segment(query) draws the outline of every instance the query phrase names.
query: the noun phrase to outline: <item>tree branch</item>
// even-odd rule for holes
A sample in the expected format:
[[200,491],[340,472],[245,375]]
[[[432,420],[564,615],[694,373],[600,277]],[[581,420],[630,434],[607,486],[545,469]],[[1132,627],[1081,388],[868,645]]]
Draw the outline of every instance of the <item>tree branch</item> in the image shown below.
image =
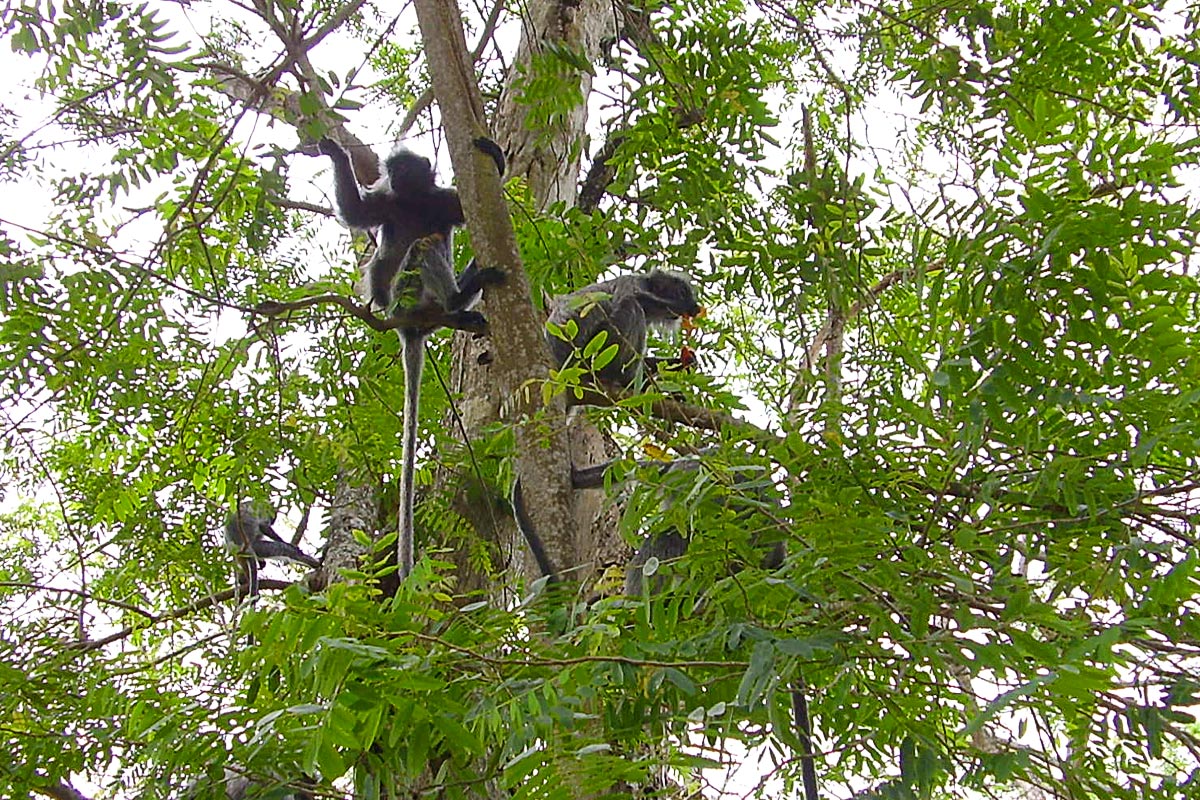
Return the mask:
[[[729,429],[737,430],[751,440],[778,443],[779,439],[775,434],[738,418],[727,412],[705,408],[668,397],[664,397],[649,402],[647,409],[649,414],[662,420],[695,428],[717,431]],[[637,397],[636,393],[627,390],[617,391],[581,386],[578,395],[569,389],[566,393],[568,406],[614,407]]]
[[617,169],[608,163],[626,138],[624,133],[616,133],[609,137],[594,157],[588,172],[580,186],[577,207],[581,210],[589,213],[597,208],[607,189],[615,177]]
[[[499,17],[506,5],[503,0],[496,1],[485,23],[478,42],[471,55],[471,64],[474,65],[479,59],[495,31]],[[400,124],[397,136],[402,137],[412,128],[420,114],[427,109],[434,99],[433,87],[429,86],[415,101]]]
[[[187,605],[153,617],[148,624],[152,624],[179,619],[224,601],[236,598],[244,591],[241,587],[232,587],[223,591],[209,595]],[[66,648],[86,652],[98,649],[132,635],[135,631],[144,629],[146,625],[135,626],[126,626],[113,633],[99,639],[88,639],[67,643]],[[259,579],[259,589],[284,590],[291,586],[293,582],[271,579]]]
[[102,605],[109,605],[152,620],[154,619],[153,613],[128,603],[98,596],[87,591],[71,588],[47,586],[32,583],[5,581],[0,581],[0,587],[7,587],[25,589],[50,593],[69,594]]
[[436,308],[407,312],[387,317],[379,317],[372,313],[368,304],[363,304],[343,295],[323,294],[288,302],[269,300],[261,302],[252,311],[270,317],[277,317],[290,312],[324,304],[334,305],[367,324],[372,329],[381,332],[400,329],[432,329],[444,327],[480,335],[488,333],[488,325],[472,316],[465,318]]
[[52,785],[33,787],[36,792],[54,800],[91,800],[89,798],[67,783],[61,781]]
[[[910,277],[914,272],[910,267],[888,273],[869,289],[865,297],[855,301],[844,314],[833,312],[829,314],[805,353],[804,369],[813,369],[820,352],[834,337],[836,331],[867,308],[877,302],[880,296],[892,286]],[[932,267],[940,263],[935,262],[929,266]]]

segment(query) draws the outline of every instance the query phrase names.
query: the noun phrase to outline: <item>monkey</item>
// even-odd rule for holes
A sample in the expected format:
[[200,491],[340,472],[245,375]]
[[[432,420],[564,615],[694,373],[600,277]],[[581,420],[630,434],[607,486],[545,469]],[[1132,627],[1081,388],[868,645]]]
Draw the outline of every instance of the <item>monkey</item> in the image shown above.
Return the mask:
[[[654,270],[646,274],[622,276],[593,284],[553,299],[545,336],[555,363],[560,370],[580,355],[589,342],[602,333],[605,337],[605,348],[616,345],[616,356],[595,372],[600,383],[625,388],[640,389],[644,372],[650,360],[646,358],[647,325],[670,327],[678,324],[683,317],[697,316],[704,311],[689,280],[680,273]],[[531,549],[543,574],[553,579],[557,576],[546,555],[545,548],[525,508],[518,476],[513,487],[511,502],[516,523]],[[573,337],[569,328],[572,321],[576,328]]]
[[[384,162],[384,175],[374,186],[360,192],[349,156],[338,143],[326,137],[319,141],[317,150],[331,159],[334,170],[336,206],[343,221],[354,229],[379,229],[377,249],[365,268],[370,300],[381,310],[391,313],[395,300],[394,281],[403,264],[412,262],[408,252],[417,240],[436,234],[441,237],[436,260],[419,263],[423,302],[437,302],[442,310],[452,313],[467,309],[479,295],[484,285],[499,278],[499,271],[478,268],[473,261],[457,280],[454,275],[451,255],[454,229],[466,223],[459,195],[455,189],[437,186],[430,161],[404,148],[397,148]],[[492,156],[501,175],[505,166],[502,152],[490,139],[479,137],[475,145]]]
[[217,785],[213,785],[206,779],[192,779],[179,795],[180,800],[201,800],[208,797],[220,798],[224,800],[254,800],[261,797],[270,797],[279,800],[315,800],[315,796],[311,790],[316,785],[306,777],[289,784],[267,784],[225,768],[222,781]]
[[[630,597],[645,596],[645,565],[653,559],[657,562],[675,560],[686,554],[690,541],[676,526],[667,530],[647,536],[627,566],[625,581],[625,596]],[[809,709],[807,685],[802,674],[798,672],[790,692],[793,718],[801,748],[800,759],[805,800],[818,800],[819,794],[813,749],[812,721]],[[735,476],[731,486],[721,491],[713,500],[748,523],[756,509],[775,503],[764,484],[770,477]],[[762,569],[774,570],[783,565],[787,552],[784,540],[761,541],[752,536],[752,543],[765,545],[762,560]],[[702,458],[677,459],[661,468],[665,479],[672,474],[697,473],[702,467]],[[573,472],[573,479],[578,483],[585,480],[602,481],[605,464]],[[680,486],[665,489],[662,501],[664,510],[674,505],[682,494]],[[664,575],[656,574],[652,582],[651,592],[661,592],[665,584]],[[747,493],[747,497],[740,498],[736,495]]]
[[259,506],[250,501],[244,501],[239,504],[237,512],[228,516],[225,525],[225,547],[234,553],[240,570],[246,577],[249,598],[257,597],[259,591],[258,570],[265,565],[265,559],[283,559],[303,564],[317,570],[321,565],[318,560],[306,554],[296,546],[283,539],[274,531],[272,524],[277,515],[275,509],[265,506]]
[[[623,276],[589,285],[574,292],[556,297],[552,303],[545,336],[555,363],[561,369],[578,356],[591,340],[601,333],[605,335],[605,348],[616,345],[616,356],[596,372],[596,378],[602,383],[624,388],[639,388],[647,365],[646,346],[648,325],[670,327],[678,324],[682,317],[697,316],[703,312],[690,281],[680,273],[654,270],[646,274]],[[555,578],[553,567],[546,557],[545,548],[525,508],[519,478],[514,483],[511,502],[517,525],[530,547],[544,576]],[[574,335],[570,336],[569,325],[573,321],[576,327]]]
[[[319,151],[332,159],[335,181],[335,198],[341,218],[352,228],[379,228],[378,245],[366,269],[370,300],[392,317],[402,319],[408,314],[432,310],[444,312],[449,323],[456,327],[469,323],[487,325],[482,315],[471,310],[485,286],[504,281],[502,270],[480,267],[473,260],[456,279],[452,254],[453,230],[466,222],[457,190],[436,185],[430,160],[402,148],[395,151],[384,161],[384,178],[374,186],[360,193],[348,155],[335,141],[324,137],[318,144]],[[414,480],[420,385],[424,361],[424,344],[433,327],[400,327],[405,380],[397,560],[401,581],[410,574],[414,561]],[[503,154],[495,143],[481,137],[474,144],[494,159],[501,175],[505,169]]]
[[[679,529],[674,527],[647,536],[626,567],[625,594],[633,597],[642,596],[644,591],[644,566],[654,558],[656,563],[675,560],[686,554],[690,539]],[[747,475],[744,470],[739,470],[729,486],[719,488],[708,501],[721,506],[741,519],[750,520],[756,509],[773,502],[765,482],[769,482],[769,477],[764,475]],[[669,486],[663,490],[662,504],[663,510],[668,510],[678,502],[678,498],[686,493],[680,484],[685,481],[694,482],[694,476],[702,467],[702,458],[683,458],[662,465],[661,472]],[[756,537],[752,544],[765,546],[761,565],[764,569],[773,570],[781,566],[786,556],[786,546],[783,540],[761,541]],[[655,577],[653,592],[661,591],[664,581],[659,574]]]
[[[596,283],[554,299],[549,317],[546,336],[555,362],[560,369],[576,358],[589,342],[602,332],[606,335],[605,348],[617,345],[616,356],[595,373],[600,382],[624,388],[639,388],[647,364],[646,341],[648,326],[673,327],[683,318],[699,315],[704,308],[698,303],[694,288],[686,276],[675,272],[655,270],[641,275],[627,275]],[[574,335],[570,337],[567,327],[572,320],[578,328]]]

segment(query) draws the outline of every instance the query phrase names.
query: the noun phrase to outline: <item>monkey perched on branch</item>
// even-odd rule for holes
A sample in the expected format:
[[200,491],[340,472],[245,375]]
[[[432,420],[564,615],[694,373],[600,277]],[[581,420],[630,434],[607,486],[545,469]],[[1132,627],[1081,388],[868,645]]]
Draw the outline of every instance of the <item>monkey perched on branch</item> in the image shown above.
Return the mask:
[[[429,310],[445,312],[441,324],[457,328],[486,327],[486,319],[472,308],[486,286],[504,281],[502,270],[480,267],[473,261],[456,279],[452,254],[453,231],[465,222],[460,196],[453,188],[437,186],[429,160],[403,148],[395,150],[384,162],[384,177],[371,188],[361,191],[354,177],[349,156],[334,140],[323,138],[317,148],[332,159],[335,178],[335,195],[340,216],[349,226],[362,229],[379,228],[377,250],[365,268],[371,301],[393,318],[405,319],[407,315],[428,315]],[[420,385],[424,361],[424,341],[436,328],[424,324],[400,327],[406,387],[403,418],[401,488],[397,559],[401,580],[411,572],[414,560],[414,485]],[[476,139],[476,145],[494,158],[501,174],[505,163],[498,147],[488,139]]]
[[225,524],[225,545],[236,557],[239,569],[248,587],[248,597],[258,596],[259,588],[258,571],[268,559],[285,560],[303,564],[313,569],[319,569],[321,564],[318,560],[307,555],[295,545],[283,539],[274,531],[272,524],[277,515],[276,510],[268,506],[258,505],[251,501],[244,501],[239,504],[237,512],[229,515]]
[[599,336],[604,336],[600,352],[616,346],[614,358],[596,370],[596,376],[603,384],[640,389],[647,366],[646,350],[648,326],[676,328],[682,319],[701,315],[703,309],[688,278],[680,273],[655,270],[646,274],[622,276],[594,284],[556,298],[551,308],[547,326],[547,339],[554,359],[560,368],[579,359],[590,343]]
[[[601,383],[614,387],[640,389],[649,361],[646,356],[648,326],[674,328],[684,319],[700,315],[704,311],[688,278],[680,273],[654,270],[643,275],[627,275],[596,283],[554,299],[548,320],[546,338],[555,362],[561,368],[582,361],[586,352],[594,361],[596,355],[611,352],[611,357],[594,370],[595,377]],[[549,562],[545,548],[527,513],[519,478],[513,485],[512,502],[515,518],[543,574],[556,578],[555,566]]]
[[[769,474],[760,467],[734,467],[728,469],[728,479],[717,483],[699,499],[715,513],[727,513],[747,524],[756,517],[765,521],[769,517],[772,521],[766,534],[755,533],[750,538],[750,544],[762,552],[761,567],[773,571],[781,566],[786,556],[785,531],[779,529],[774,513],[764,515],[764,511],[776,510],[778,502]],[[644,580],[647,571],[656,572],[660,563],[679,559],[687,553],[691,539],[690,532],[673,527],[647,536],[631,560],[626,571],[625,594],[640,597],[644,592]],[[695,503],[690,490],[702,479],[701,470],[710,471],[704,464],[702,457],[677,459],[660,467],[664,481],[661,502],[664,511],[673,507],[685,496]],[[653,589],[660,590],[663,584],[661,576],[656,576]]]
[[[504,280],[500,270],[478,268],[473,262],[457,279],[454,274],[452,251],[454,229],[466,223],[461,201],[455,188],[437,186],[430,160],[401,147],[393,151],[384,162],[384,175],[374,186],[361,190],[354,176],[349,155],[333,139],[323,138],[318,144],[319,151],[331,158],[334,170],[336,204],[340,216],[349,227],[365,230],[378,229],[378,246],[365,268],[369,297],[375,306],[393,316],[435,305],[448,314],[468,313],[486,284]],[[415,242],[433,237],[433,244],[419,255],[410,251]],[[398,285],[399,273],[409,271],[413,274]],[[408,297],[397,296],[401,287],[412,292]],[[496,155],[498,168],[503,172],[503,158]]]

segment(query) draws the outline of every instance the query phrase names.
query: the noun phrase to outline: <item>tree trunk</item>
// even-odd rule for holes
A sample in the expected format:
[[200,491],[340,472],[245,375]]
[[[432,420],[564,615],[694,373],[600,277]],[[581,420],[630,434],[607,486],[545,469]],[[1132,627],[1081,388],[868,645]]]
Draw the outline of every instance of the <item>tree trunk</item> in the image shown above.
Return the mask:
[[[533,67],[533,58],[549,40],[581,53],[590,64],[599,57],[602,41],[616,35],[614,5],[606,0],[586,0],[580,3],[535,0],[527,5],[519,48],[492,127],[496,141],[510,155],[509,174],[525,175],[536,208],[545,209],[558,202],[575,203],[592,78],[586,70],[573,73],[585,101],[561,119],[561,125],[551,130],[531,130],[525,123],[527,109],[520,102],[519,76]],[[535,436],[518,443],[518,471],[526,504],[533,515],[548,507],[565,507],[570,515],[562,527],[537,527],[556,568],[579,580],[586,580],[596,564],[628,555],[628,549],[616,536],[616,511],[605,504],[602,491],[571,491],[570,465],[593,465],[614,455],[610,442],[580,414],[571,414],[560,437],[566,444],[560,451],[540,445]],[[483,427],[501,419],[519,421],[520,414],[537,410],[540,399],[535,383],[530,403],[514,399],[516,391],[528,386],[521,369],[536,354],[549,359],[543,336],[544,312],[528,305],[529,292],[523,277],[519,293],[491,294],[483,309],[492,324],[492,337],[478,341],[460,334],[456,341],[452,388],[464,398],[460,411],[468,436],[474,439]],[[529,580],[541,574],[503,499],[498,504],[467,502],[464,489],[456,506],[496,549],[500,563],[516,569]],[[521,314],[536,321],[536,339],[523,338],[521,345],[506,358],[496,340],[511,314],[501,303],[519,302]],[[487,587],[489,581],[470,566],[464,553],[454,557],[462,589]],[[491,355],[490,364],[478,364],[484,351]],[[474,243],[478,232],[467,210]],[[443,120],[449,123],[450,113],[442,107]]]

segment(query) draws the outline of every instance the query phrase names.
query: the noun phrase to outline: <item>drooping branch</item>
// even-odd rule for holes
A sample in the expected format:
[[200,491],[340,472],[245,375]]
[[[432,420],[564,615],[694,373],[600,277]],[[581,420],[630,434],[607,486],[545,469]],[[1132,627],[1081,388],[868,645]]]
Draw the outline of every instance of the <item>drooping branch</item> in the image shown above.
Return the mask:
[[34,583],[7,581],[0,581],[0,587],[24,589],[30,591],[57,594],[65,594],[75,596],[87,602],[111,606],[151,620],[155,618],[153,613],[132,604],[113,599],[102,597],[90,592],[72,588],[49,586]]
[[[296,124],[307,119],[301,108],[299,93],[280,87],[271,85],[232,66],[220,63],[205,63],[204,67],[218,76],[217,86],[225,95],[274,118],[289,124]],[[350,154],[356,178],[364,185],[372,185],[380,176],[379,159],[370,146],[364,143],[336,119],[333,115],[324,109],[325,133],[339,143]],[[315,145],[307,145],[304,151],[316,155]]]
[[617,150],[626,139],[624,134],[617,133],[610,136],[594,157],[588,172],[579,189],[578,209],[588,213],[599,207],[600,202],[616,175],[616,169],[610,162]]
[[[378,159],[372,150],[344,127],[341,116],[330,108],[319,88],[324,84],[308,56],[309,51],[345,22],[365,4],[365,0],[354,0],[340,9],[316,31],[306,38],[296,10],[256,0],[253,6],[284,48],[284,54],[271,68],[258,75],[249,75],[236,67],[225,63],[206,63],[201,66],[219,75],[218,86],[228,96],[248,106],[296,127],[304,141],[306,127],[311,133],[313,121],[321,123],[321,132],[337,140],[350,155],[356,175],[365,186],[374,183],[380,176]],[[279,77],[289,72],[293,74],[302,87],[309,87],[309,92],[293,91],[278,85]],[[315,104],[306,108],[301,102],[302,97]]]
[[[579,188],[577,208],[585,212],[591,212],[597,208],[616,176],[616,168],[611,162],[617,151],[628,137],[628,128],[620,128],[609,132],[608,137],[594,157],[587,173]],[[704,111],[699,109],[678,108],[673,116],[680,131],[701,123],[705,117]]]

